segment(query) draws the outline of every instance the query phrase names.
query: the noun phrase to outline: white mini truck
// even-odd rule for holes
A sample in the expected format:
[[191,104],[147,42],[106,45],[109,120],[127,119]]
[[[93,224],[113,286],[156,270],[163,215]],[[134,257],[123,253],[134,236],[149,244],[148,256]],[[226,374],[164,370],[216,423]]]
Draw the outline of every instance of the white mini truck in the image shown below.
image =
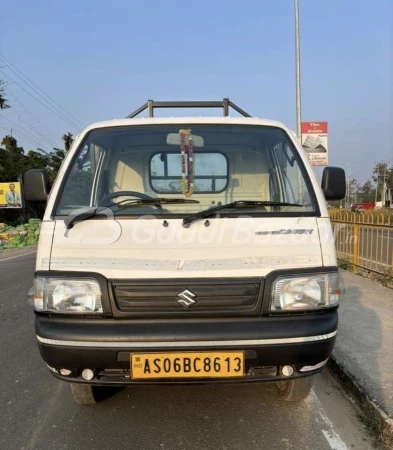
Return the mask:
[[[145,384],[277,382],[279,396],[286,400],[297,401],[304,399],[311,389],[313,376],[322,370],[333,350],[338,324],[337,310],[343,291],[338,275],[334,241],[325,200],[339,200],[345,196],[345,173],[341,168],[328,167],[324,169],[321,188],[305,153],[294,134],[281,123],[253,118],[228,100],[220,102],[148,102],[125,119],[92,124],[78,136],[67,154],[50,192],[47,174],[42,170],[28,171],[24,178],[25,199],[31,202],[47,202],[40,235],[32,294],[37,340],[42,357],[55,377],[70,382],[74,399],[81,404],[95,403],[107,386],[129,386]],[[207,107],[223,107],[224,117],[187,117],[157,118],[152,115],[156,108]],[[241,113],[239,117],[228,117],[229,106]],[[148,110],[148,118],[135,118],[144,109]]]

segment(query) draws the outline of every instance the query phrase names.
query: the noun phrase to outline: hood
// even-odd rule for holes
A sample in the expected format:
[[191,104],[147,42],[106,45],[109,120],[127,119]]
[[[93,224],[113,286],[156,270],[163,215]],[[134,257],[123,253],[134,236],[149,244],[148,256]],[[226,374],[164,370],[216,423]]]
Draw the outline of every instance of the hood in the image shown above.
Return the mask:
[[103,220],[87,220],[76,224],[71,230],[67,230],[63,220],[57,220],[54,229],[52,243],[50,257],[46,256],[36,265],[54,270],[97,272],[111,279],[124,279],[214,277],[265,276],[272,271],[287,268],[298,268],[317,267],[323,265],[317,221],[316,217],[248,218],[223,218],[205,219],[194,223],[188,228],[184,228],[181,219],[150,219],[145,217],[141,219]]

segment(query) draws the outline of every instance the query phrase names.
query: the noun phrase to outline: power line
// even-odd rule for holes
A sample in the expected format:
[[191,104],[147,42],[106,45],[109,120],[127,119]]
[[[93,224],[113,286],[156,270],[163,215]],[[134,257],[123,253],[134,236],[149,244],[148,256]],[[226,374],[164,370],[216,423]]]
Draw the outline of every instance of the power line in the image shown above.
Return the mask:
[[[12,130],[12,135],[13,133],[14,137],[23,139],[31,144],[36,148],[42,146],[42,144],[35,140],[31,138],[25,136],[18,131],[14,132],[14,130]],[[11,130],[10,129],[7,125],[0,122],[0,127],[5,130],[6,130],[9,136]]]
[[[79,126],[77,126],[67,119],[62,113],[58,113],[53,107],[45,103],[35,96],[30,92],[23,86],[19,85],[20,88],[46,108],[69,125],[73,127],[79,128]],[[4,72],[0,70],[0,74],[1,73],[6,77],[12,81],[14,81],[14,79]]]
[[34,139],[41,142],[41,145],[45,145],[49,147],[52,147],[52,143],[41,137],[22,128],[17,124],[7,119],[6,119],[0,115],[0,119],[2,123],[6,125],[10,128],[17,131],[27,137],[30,138]]
[[42,146],[42,145],[50,147],[50,146],[47,142],[43,142],[39,137],[32,135],[17,127],[7,121],[3,120],[3,119],[0,115],[0,123],[10,132],[11,130],[17,134],[23,139],[29,140],[31,143],[38,143],[38,145]]
[[58,144],[54,144],[50,141],[37,133],[38,134],[34,134],[29,131],[25,129],[21,129],[19,124],[17,124],[2,115],[0,115],[0,120],[1,120],[10,126],[12,129],[19,130],[26,135],[35,139],[40,140],[39,138],[41,138],[43,142],[50,147],[52,146],[56,146]]
[[[25,141],[30,142],[33,146],[38,147],[42,146],[41,145],[35,141],[29,138],[21,136]],[[8,132],[10,131],[9,127],[5,125],[0,122],[0,127]],[[18,133],[20,132],[16,132],[16,135],[20,134]]]
[[25,78],[29,82],[25,84],[30,84],[31,89],[35,92],[45,101],[49,104],[52,102],[52,107],[60,112],[64,117],[68,116],[73,123],[74,121],[74,126],[79,127],[83,127],[82,123],[74,116],[70,113],[50,96],[46,93],[26,75],[7,59],[4,55],[0,53],[0,60],[14,73],[21,79]]
[[[58,139],[58,138],[55,133],[48,128],[40,119],[29,110],[13,92],[8,89],[7,90],[7,95],[11,93],[11,98],[13,97],[19,103],[21,108],[23,108],[25,112],[34,118],[36,122],[41,124],[46,130],[49,134],[51,134],[57,143]],[[21,120],[21,116],[22,114],[21,113],[18,117],[20,122],[23,122],[23,125],[27,125],[31,126],[31,124],[29,124]],[[33,128],[35,131],[37,130]]]

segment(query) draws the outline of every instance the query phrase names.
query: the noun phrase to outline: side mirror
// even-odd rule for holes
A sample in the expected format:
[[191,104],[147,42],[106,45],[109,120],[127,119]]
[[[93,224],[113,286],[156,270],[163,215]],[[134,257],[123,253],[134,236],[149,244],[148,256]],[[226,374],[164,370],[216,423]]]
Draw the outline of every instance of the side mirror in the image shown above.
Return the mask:
[[326,200],[339,200],[343,199],[346,195],[346,177],[345,172],[342,168],[336,167],[326,167],[323,172],[321,186]]
[[24,175],[24,194],[26,201],[35,202],[46,202],[48,198],[49,192],[49,179],[48,175],[46,171],[42,169],[36,169],[27,171]]

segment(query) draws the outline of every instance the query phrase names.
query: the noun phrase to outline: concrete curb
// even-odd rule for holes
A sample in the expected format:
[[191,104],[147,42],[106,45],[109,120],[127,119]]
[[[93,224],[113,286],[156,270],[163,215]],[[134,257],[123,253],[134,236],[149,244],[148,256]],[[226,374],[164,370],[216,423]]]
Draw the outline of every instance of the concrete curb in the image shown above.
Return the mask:
[[328,367],[332,373],[338,377],[342,381],[345,390],[355,401],[361,411],[362,417],[366,424],[372,428],[378,435],[383,444],[389,449],[393,449],[393,418],[389,417],[375,401],[370,397],[352,374],[332,355],[328,363]]

